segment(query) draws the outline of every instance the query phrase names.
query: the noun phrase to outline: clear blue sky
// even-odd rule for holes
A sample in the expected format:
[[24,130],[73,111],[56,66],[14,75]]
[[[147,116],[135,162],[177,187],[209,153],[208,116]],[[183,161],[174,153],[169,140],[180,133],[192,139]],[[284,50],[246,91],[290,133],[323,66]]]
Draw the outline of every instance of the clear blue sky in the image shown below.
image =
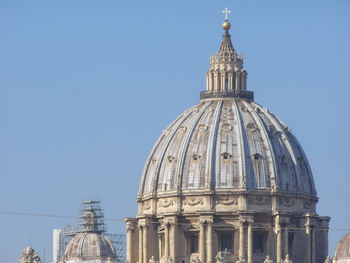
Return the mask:
[[[78,214],[79,202],[88,197],[101,199],[107,218],[122,218],[136,215],[137,207],[135,202],[140,175],[148,153],[163,129],[180,113],[199,101],[199,92],[205,88],[205,72],[208,68],[210,52],[216,52],[221,41],[223,16],[220,11],[226,6],[234,12],[230,15],[232,40],[236,49],[244,54],[245,67],[248,72],[248,89],[255,92],[255,100],[269,109],[289,126],[302,144],[311,164],[320,200],[318,206],[318,214],[331,216],[330,251],[332,255],[339,238],[346,233],[337,229],[350,229],[349,119],[350,59],[350,2],[345,0],[283,1],[148,1],[90,0],[0,0],[0,211],[7,211],[74,216]],[[0,262],[16,262],[22,249],[29,244],[39,251],[42,258],[45,250],[46,260],[52,259],[52,229],[75,224],[77,220],[42,217],[19,216],[0,214]],[[124,223],[107,221],[108,232],[124,233]]]

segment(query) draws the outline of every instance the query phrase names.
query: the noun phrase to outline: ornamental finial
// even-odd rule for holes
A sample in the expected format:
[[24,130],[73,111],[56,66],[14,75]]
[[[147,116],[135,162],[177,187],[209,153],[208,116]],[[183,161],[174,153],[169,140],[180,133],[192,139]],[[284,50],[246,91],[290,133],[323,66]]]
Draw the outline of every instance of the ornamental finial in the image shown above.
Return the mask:
[[229,20],[228,19],[228,14],[231,13],[231,10],[228,10],[227,6],[225,9],[226,10],[224,10],[221,12],[225,14],[225,21]]
[[221,12],[225,14],[225,21],[222,25],[223,29],[227,31],[230,29],[231,25],[228,21],[228,14],[232,12],[226,7],[225,10],[224,10]]

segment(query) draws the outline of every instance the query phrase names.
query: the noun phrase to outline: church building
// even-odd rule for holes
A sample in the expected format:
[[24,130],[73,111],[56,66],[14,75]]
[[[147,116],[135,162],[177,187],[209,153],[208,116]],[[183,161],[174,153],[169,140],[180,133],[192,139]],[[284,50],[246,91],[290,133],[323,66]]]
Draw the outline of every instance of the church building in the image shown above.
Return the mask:
[[224,258],[228,262],[262,263],[269,258],[274,262],[281,263],[287,258],[296,263],[317,263],[324,262],[328,254],[328,226],[330,218],[319,216],[315,210],[318,199],[311,168],[302,147],[286,125],[266,108],[254,102],[254,92],[247,90],[247,72],[243,66],[243,55],[237,53],[232,45],[229,30],[231,26],[227,19],[227,8],[226,19],[222,26],[224,31],[221,44],[217,53],[210,56],[210,66],[206,74],[206,90],[201,92],[199,103],[184,111],[164,130],[148,156],[140,182],[137,199],[138,211],[136,218],[126,218],[127,242],[127,261],[131,263],[148,263],[154,261],[164,263],[216,262]]

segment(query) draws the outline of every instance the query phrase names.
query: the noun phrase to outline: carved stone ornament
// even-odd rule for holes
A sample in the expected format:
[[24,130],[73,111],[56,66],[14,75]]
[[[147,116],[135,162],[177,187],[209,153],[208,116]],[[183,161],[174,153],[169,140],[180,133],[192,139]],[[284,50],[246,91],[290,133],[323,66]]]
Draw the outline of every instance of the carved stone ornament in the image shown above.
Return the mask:
[[149,210],[151,207],[151,202],[149,201],[147,201],[143,203],[143,206],[144,210]]
[[135,228],[133,223],[129,222],[126,224],[126,231],[129,232],[133,232]]
[[174,200],[172,199],[163,199],[159,200],[159,207],[163,207],[166,208],[174,205]]
[[248,198],[248,202],[249,204],[260,205],[269,205],[271,203],[271,199],[269,197],[265,196],[251,196]]
[[283,199],[283,197],[279,199],[281,205],[285,207],[290,207],[294,206],[295,202],[295,200],[291,198],[284,197]]
[[183,203],[184,205],[195,206],[200,204],[201,206],[203,203],[203,199],[201,198],[192,197],[188,197],[184,199]]
[[156,161],[156,158],[152,158],[151,160],[151,164],[154,165],[155,165]]
[[184,133],[187,129],[187,127],[186,126],[182,126],[177,130],[181,133]]
[[226,263],[233,262],[234,258],[234,256],[230,251],[229,253],[226,249],[225,251],[222,251],[218,252],[218,253],[215,258],[216,262],[217,263]]
[[303,202],[303,206],[305,209],[309,209],[311,205],[311,201],[306,200]]
[[237,205],[238,203],[238,197],[234,196],[224,195],[220,195],[216,197],[216,202],[217,204],[228,205],[233,205],[231,204]]
[[263,263],[273,263],[273,262],[270,257],[271,256],[267,255]]
[[41,261],[40,256],[39,258],[38,254],[32,247],[28,246],[22,252],[20,259],[19,258],[20,263],[40,263]]
[[223,123],[222,129],[223,131],[228,133],[229,132],[232,130],[232,126],[230,124],[226,123],[224,125]]
[[170,133],[170,129],[168,128],[164,130],[163,131],[164,136],[166,136]]
[[171,163],[175,160],[175,157],[170,155],[167,157],[168,162]]
[[223,109],[223,112],[230,112],[232,110],[231,107],[227,106],[226,105]]
[[198,127],[199,132],[204,133],[206,130],[207,132],[208,127],[204,124],[200,124]]

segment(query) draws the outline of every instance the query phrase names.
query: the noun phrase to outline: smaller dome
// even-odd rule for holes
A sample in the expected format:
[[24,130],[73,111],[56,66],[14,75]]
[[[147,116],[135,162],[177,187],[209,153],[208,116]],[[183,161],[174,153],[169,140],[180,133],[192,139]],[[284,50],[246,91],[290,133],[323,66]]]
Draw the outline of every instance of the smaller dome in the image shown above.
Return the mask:
[[350,233],[348,233],[341,239],[337,246],[334,257],[334,262],[350,263]]
[[65,262],[77,262],[77,260],[81,260],[78,262],[85,262],[94,261],[105,262],[109,260],[111,262],[118,262],[116,252],[111,242],[105,235],[99,233],[87,232],[77,234],[73,237],[67,246],[65,252]]

